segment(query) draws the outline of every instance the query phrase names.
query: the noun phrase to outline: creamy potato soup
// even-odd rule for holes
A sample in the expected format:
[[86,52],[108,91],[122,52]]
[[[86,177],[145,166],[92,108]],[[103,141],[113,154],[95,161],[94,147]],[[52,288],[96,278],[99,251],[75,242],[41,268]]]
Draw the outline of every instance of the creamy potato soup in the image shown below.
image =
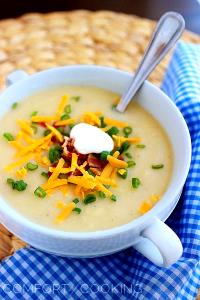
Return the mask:
[[166,190],[170,180],[173,164],[173,158],[171,146],[164,130],[156,120],[136,102],[131,103],[125,113],[118,113],[115,108],[119,96],[112,92],[94,87],[68,86],[62,86],[45,91],[42,91],[12,105],[9,111],[0,119],[0,129],[1,133],[0,146],[1,151],[0,160],[0,193],[7,202],[22,215],[34,222],[55,229],[67,231],[93,231],[106,229],[127,223],[142,215],[153,207]]

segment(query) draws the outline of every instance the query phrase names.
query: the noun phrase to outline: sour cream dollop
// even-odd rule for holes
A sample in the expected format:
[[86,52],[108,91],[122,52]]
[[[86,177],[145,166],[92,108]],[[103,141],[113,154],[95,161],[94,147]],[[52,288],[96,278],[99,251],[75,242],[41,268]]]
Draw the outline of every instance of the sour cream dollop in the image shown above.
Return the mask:
[[79,123],[73,127],[70,133],[70,138],[74,138],[74,146],[77,151],[82,154],[96,153],[100,153],[103,151],[112,151],[114,147],[114,144],[112,139],[109,135],[99,128],[86,123]]

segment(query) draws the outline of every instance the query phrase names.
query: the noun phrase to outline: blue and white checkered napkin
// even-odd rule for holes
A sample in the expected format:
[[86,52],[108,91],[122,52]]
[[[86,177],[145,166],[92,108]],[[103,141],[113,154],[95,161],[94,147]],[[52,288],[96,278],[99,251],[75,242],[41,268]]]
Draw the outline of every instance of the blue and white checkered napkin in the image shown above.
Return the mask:
[[176,49],[164,80],[162,88],[175,102],[181,111],[188,125],[192,138],[193,152],[191,168],[182,196],[177,207],[167,222],[176,232],[182,240],[184,251],[182,258],[174,265],[166,269],[155,266],[131,248],[110,256],[91,259],[76,259],[56,257],[28,248],[17,251],[14,255],[3,262],[0,267],[0,299],[55,299],[89,299],[119,299],[123,300],[128,299],[157,299],[162,300],[167,299],[186,300],[195,299],[200,282],[200,46],[190,44],[180,43]]

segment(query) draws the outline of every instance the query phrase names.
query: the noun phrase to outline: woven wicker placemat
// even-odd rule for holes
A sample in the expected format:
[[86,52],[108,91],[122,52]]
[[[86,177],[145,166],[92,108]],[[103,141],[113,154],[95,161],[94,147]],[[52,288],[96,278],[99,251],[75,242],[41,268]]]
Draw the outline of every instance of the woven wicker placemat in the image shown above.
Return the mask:
[[[131,72],[135,70],[143,54],[156,22],[150,20],[128,15],[105,11],[92,12],[80,10],[79,11],[48,13],[50,14],[41,14],[35,13],[27,14],[17,19],[0,20],[0,89],[4,88],[6,75],[16,69],[23,69],[29,73],[56,66],[75,64],[94,64],[110,66]],[[25,246],[25,243],[14,236],[0,224],[0,259],[11,255],[15,250]],[[160,64],[149,78],[154,84],[159,85],[163,78],[170,56],[169,54]],[[184,32],[182,39],[189,42],[200,43],[200,37],[190,32]]]

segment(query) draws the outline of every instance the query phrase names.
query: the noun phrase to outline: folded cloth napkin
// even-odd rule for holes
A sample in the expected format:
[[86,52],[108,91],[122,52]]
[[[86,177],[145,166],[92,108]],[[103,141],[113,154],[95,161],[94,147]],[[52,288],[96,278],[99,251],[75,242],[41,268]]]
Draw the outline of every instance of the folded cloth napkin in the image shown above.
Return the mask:
[[167,221],[168,225],[172,227],[182,240],[184,250],[182,258],[175,264],[166,269],[154,265],[131,248],[110,256],[90,259],[77,259],[56,257],[30,248],[26,248],[18,251],[11,257],[3,261],[0,267],[0,299],[55,299],[107,299],[152,299],[182,299],[188,300],[195,299],[200,283],[200,170],[200,46],[190,44],[180,43],[176,48],[164,80],[162,88],[175,102],[181,111],[188,125],[191,134],[193,150],[192,161],[189,175],[180,200],[175,210]]

